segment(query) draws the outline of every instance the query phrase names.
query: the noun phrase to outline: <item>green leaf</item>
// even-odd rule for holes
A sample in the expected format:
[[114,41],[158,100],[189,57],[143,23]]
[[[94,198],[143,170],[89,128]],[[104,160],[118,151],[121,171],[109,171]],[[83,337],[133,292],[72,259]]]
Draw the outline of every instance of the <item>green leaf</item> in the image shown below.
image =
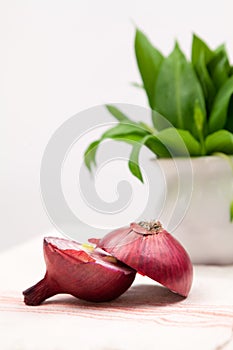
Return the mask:
[[230,221],[233,222],[233,200],[230,205]]
[[150,42],[143,32],[138,29],[137,28],[135,38],[135,52],[138,66],[143,82],[148,98],[149,104],[153,110],[153,105],[154,93],[155,85],[160,67],[163,60],[163,56]]
[[163,130],[156,135],[148,135],[141,139],[141,141],[134,143],[129,162],[129,168],[133,175],[143,182],[143,179],[139,164],[139,154],[141,149],[143,145],[147,146],[151,151],[159,157],[168,158],[172,156],[182,156],[186,157],[190,155],[200,155],[200,145],[192,136],[188,131],[182,130],[177,130],[173,128]]
[[204,124],[205,119],[202,111],[199,105],[198,101],[196,101],[194,109],[194,119],[196,126],[197,131],[198,129],[198,133],[202,134],[203,130]]
[[194,111],[194,122],[195,120],[196,128],[198,133],[198,137],[200,142],[201,148],[201,155],[205,155],[206,154],[204,138],[205,130],[203,130],[204,126],[204,116],[200,107],[198,101],[196,101]]
[[97,151],[100,141],[101,140],[98,140],[91,143],[86,150],[84,154],[84,160],[86,165],[89,170],[90,172],[91,170],[91,166],[96,164],[95,163],[96,151]]
[[[197,135],[196,125],[194,119],[194,107],[197,100],[205,118],[206,115],[204,97],[201,87],[191,64],[186,60],[177,43],[173,51],[163,62],[160,69],[157,80],[154,98],[154,109],[166,118],[167,118],[172,125],[177,128],[189,130],[195,135]],[[153,117],[155,127],[158,127],[156,118],[156,113]]]
[[231,95],[231,96],[228,108],[227,117],[227,121],[225,127],[227,130],[233,133],[233,95]]
[[207,136],[206,141],[205,139],[206,150],[208,154],[211,154],[215,152],[222,152],[228,154],[233,154],[233,134],[226,130],[219,130]]
[[162,116],[158,111],[154,110],[151,111],[151,116],[155,130],[159,130],[158,131],[171,127],[172,127],[172,123],[170,121],[166,116]]
[[132,82],[131,85],[137,88],[145,90],[143,89],[145,89],[144,85],[136,82]]
[[145,123],[141,121],[139,122],[138,123],[139,127],[140,126],[147,131],[152,134],[156,133],[158,131],[153,127],[152,127]]
[[222,57],[219,61],[215,67],[214,71],[212,73],[214,83],[217,89],[218,89],[227,81],[229,72],[228,67],[228,62],[226,57]]
[[209,130],[211,133],[220,129],[224,129],[227,119],[228,108],[232,94],[233,94],[233,76],[231,76],[222,86],[219,90],[215,98],[210,116],[209,123]]
[[96,165],[95,158],[96,158],[96,154],[99,144],[105,140],[106,139],[113,139],[117,141],[123,141],[131,144],[141,140],[144,136],[148,135],[148,131],[146,130],[141,126],[136,124],[124,123],[122,122],[111,128],[104,133],[103,134],[100,139],[93,142],[89,145],[84,154],[84,160],[86,165],[91,172],[91,169],[92,165]]
[[202,53],[204,54],[205,62],[208,63],[211,59],[213,57],[213,53],[212,51],[207,45],[204,41],[195,34],[193,35],[192,48],[192,63],[195,67],[197,63],[198,64],[200,57],[200,53]]
[[147,146],[151,151],[159,157],[170,157],[170,154],[166,146],[154,135],[147,135],[138,142],[134,143],[130,157],[129,163],[128,163],[131,173],[135,176],[143,183],[143,179],[139,164],[139,154],[141,149],[143,145]]
[[153,135],[151,135],[146,139],[145,144],[145,146],[149,149],[159,158],[170,158],[171,156],[170,152],[169,151],[165,145],[159,140],[157,136]]
[[120,122],[129,122],[129,120],[132,124],[134,122],[132,121],[131,121],[129,117],[128,117],[116,107],[112,105],[106,105],[107,110]]
[[102,140],[108,138],[114,138],[119,137],[130,134],[145,136],[148,132],[142,127],[136,124],[127,123],[123,123],[121,122],[112,128],[108,130],[103,134],[101,138]]
[[195,35],[193,35],[192,50],[192,63],[197,75],[202,87],[204,94],[206,103],[207,111],[207,112],[211,110],[212,103],[216,93],[215,85],[214,84],[207,68],[207,65],[209,62],[213,57],[213,53],[210,49],[205,42]]
[[134,144],[135,141],[139,141],[138,142],[142,139],[142,136],[137,134],[132,134],[133,133],[129,134],[117,136],[114,136],[110,138],[117,141],[122,141],[130,144]]
[[225,47],[226,46],[222,45],[214,51],[212,59],[209,62],[207,67],[209,71],[215,86],[217,90],[218,89],[223,85],[228,78],[230,70],[230,66],[228,57],[226,51]]
[[216,89],[214,83],[211,78],[206,66],[206,60],[204,54],[204,52],[200,52],[199,59],[195,66],[195,69],[203,90],[206,102],[207,111],[208,113],[211,109],[214,98],[216,94]]
[[160,158],[168,158],[172,156],[184,156],[186,157],[190,155],[193,156],[197,156],[201,154],[201,147],[198,141],[191,135],[189,131],[184,130],[180,130],[173,128],[168,128],[161,131],[155,135],[148,135],[143,141],[146,146],[155,154]]
[[128,164],[130,170],[133,175],[136,176],[143,184],[143,178],[139,164],[139,154],[142,147],[145,143],[148,136],[147,136],[140,141],[142,142],[135,142],[133,146]]
[[197,156],[201,155],[201,147],[199,142],[193,137],[189,131],[185,130],[178,129],[172,128],[168,128],[159,132],[156,136],[162,143],[164,145],[165,145],[172,157],[180,157]]

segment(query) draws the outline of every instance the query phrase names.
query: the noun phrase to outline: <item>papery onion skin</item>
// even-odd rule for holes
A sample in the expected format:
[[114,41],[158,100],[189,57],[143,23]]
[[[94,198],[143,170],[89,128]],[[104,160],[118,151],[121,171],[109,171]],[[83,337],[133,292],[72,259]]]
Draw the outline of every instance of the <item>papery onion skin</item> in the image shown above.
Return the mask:
[[143,222],[138,224],[133,222],[129,227],[124,227],[109,233],[101,239],[95,242],[98,246],[138,272],[149,277],[170,289],[170,290],[187,298],[192,285],[193,275],[193,267],[189,255],[178,241],[161,226],[160,222],[153,221],[149,223]]
[[23,292],[25,305],[38,305],[51,296],[61,293],[67,293],[84,300],[96,302],[103,302],[112,300],[118,297],[128,289],[134,280],[136,272],[132,269],[119,262],[112,263],[113,257],[97,248],[93,252],[89,254],[82,250],[82,245],[78,243],[60,238],[48,237],[44,239],[44,256],[47,270],[43,279],[35,285],[29,288]]

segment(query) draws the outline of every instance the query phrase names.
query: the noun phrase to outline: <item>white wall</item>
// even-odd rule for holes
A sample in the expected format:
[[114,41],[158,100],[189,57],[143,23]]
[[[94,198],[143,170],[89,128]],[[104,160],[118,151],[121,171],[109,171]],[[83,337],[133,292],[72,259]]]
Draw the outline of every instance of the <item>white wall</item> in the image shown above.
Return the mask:
[[123,0],[114,1],[104,0],[93,1],[87,0],[8,0],[0,2],[0,87],[1,98],[0,109],[1,120],[0,135],[0,199],[1,235],[0,248],[2,249],[38,234],[48,232],[52,226],[41,204],[39,178],[40,164],[44,149],[50,137],[59,125],[76,113],[94,105],[110,102],[122,102],[146,105],[146,100],[142,92],[130,86],[129,82],[139,80],[133,52],[134,22],[147,33],[156,46],[167,54],[172,48],[174,39],[177,38],[185,52],[189,52],[192,32],[196,32],[213,47],[225,41],[232,60],[233,58],[232,23],[233,6],[231,0],[223,0],[219,2],[198,0],[191,2],[187,1]]

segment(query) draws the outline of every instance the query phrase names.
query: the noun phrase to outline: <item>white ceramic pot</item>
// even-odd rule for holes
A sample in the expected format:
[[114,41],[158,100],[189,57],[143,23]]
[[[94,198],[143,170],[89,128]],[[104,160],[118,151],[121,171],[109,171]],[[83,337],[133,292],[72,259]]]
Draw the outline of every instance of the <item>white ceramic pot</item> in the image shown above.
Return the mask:
[[193,263],[204,264],[228,264],[233,263],[233,224],[230,220],[230,203],[233,199],[233,175],[232,170],[227,160],[216,156],[207,156],[188,159],[183,158],[171,159],[162,159],[156,160],[164,176],[166,191],[165,200],[159,219],[185,247],[191,256]]

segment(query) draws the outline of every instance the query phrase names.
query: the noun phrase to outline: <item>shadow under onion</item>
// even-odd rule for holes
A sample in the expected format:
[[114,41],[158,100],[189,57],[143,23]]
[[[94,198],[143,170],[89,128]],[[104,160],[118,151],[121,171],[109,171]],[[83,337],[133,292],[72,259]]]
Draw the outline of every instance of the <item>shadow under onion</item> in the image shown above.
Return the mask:
[[176,303],[180,302],[186,298],[172,292],[166,288],[159,285],[144,284],[142,285],[137,285],[133,286],[121,296],[113,301],[97,303],[89,302],[79,299],[77,299],[71,296],[61,295],[50,299],[44,302],[43,305],[64,305],[68,307],[83,307],[91,309],[92,308],[98,308],[102,309],[115,308],[117,309],[127,307],[128,309],[147,305],[156,306],[165,306]]

